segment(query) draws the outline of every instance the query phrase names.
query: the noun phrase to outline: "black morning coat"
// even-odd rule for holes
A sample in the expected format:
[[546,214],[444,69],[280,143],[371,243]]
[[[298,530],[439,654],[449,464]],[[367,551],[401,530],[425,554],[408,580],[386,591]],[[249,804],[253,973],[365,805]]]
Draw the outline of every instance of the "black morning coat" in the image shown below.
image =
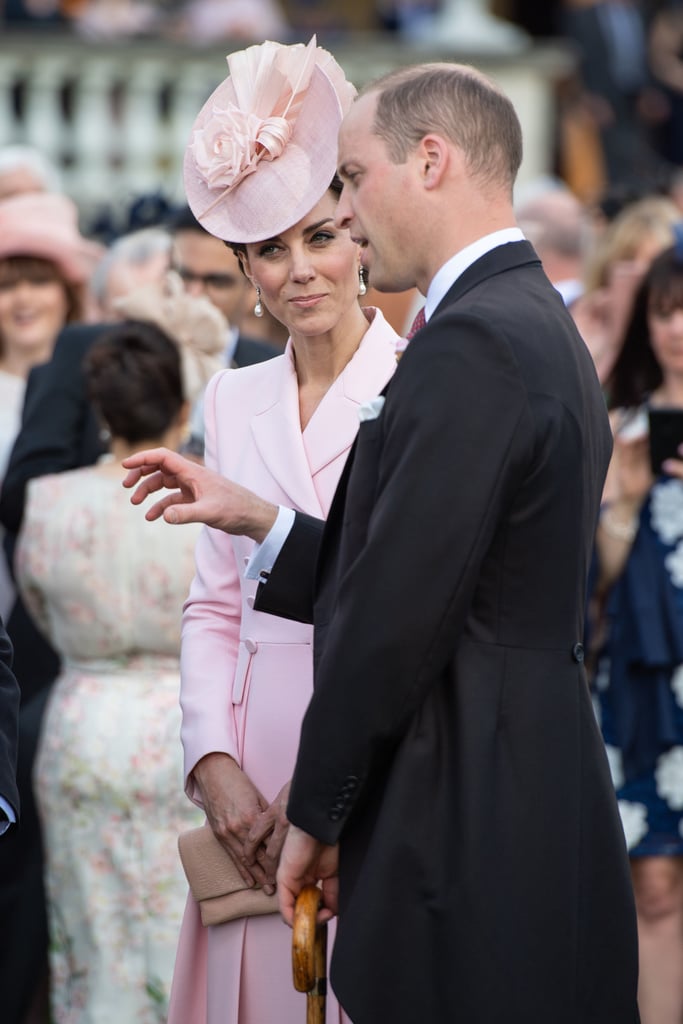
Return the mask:
[[259,588],[257,608],[315,622],[316,686],[303,725],[288,811],[291,821],[327,844],[340,843],[340,915],[331,973],[331,983],[354,1024],[631,1024],[638,1021],[636,924],[626,849],[610,775],[584,672],[582,641],[587,570],[612,441],[604,402],[590,355],[528,242],[498,246],[464,272],[402,356],[379,418],[362,423],[321,539],[322,524],[300,515],[266,585]]

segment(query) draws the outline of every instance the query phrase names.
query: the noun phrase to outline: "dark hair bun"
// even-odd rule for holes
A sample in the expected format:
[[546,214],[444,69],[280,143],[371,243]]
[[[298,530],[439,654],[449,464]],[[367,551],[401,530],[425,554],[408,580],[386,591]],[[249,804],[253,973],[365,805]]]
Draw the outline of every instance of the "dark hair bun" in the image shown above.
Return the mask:
[[154,323],[128,320],[106,330],[96,340],[85,356],[83,367],[89,396],[97,412],[113,436],[121,438],[130,443],[159,439],[174,422],[184,402],[180,356],[177,344]]

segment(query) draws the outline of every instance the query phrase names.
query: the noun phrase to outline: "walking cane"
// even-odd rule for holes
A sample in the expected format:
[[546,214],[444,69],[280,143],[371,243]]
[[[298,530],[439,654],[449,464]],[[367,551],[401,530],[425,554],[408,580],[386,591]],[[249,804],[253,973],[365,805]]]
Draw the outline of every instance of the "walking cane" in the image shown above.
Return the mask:
[[306,1024],[325,1024],[326,988],[327,923],[317,924],[316,919],[321,899],[320,889],[313,885],[308,885],[302,889],[297,898],[294,911],[292,956],[293,978],[295,990],[307,993],[307,1009]]

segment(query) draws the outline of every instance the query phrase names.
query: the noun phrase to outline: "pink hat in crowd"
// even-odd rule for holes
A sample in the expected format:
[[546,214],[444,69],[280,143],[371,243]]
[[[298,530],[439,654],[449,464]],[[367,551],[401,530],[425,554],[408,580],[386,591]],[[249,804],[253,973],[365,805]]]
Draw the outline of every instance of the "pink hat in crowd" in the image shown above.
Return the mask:
[[81,235],[78,226],[78,211],[74,202],[62,193],[33,192],[16,195],[0,201],[0,260],[15,256],[31,256],[53,261],[59,268],[67,281],[77,284],[86,283],[104,250],[98,243],[88,240]]
[[224,240],[242,243],[262,240],[283,232],[307,214],[324,195],[333,178],[337,160],[337,138],[342,119],[350,107],[357,92],[330,53],[317,46],[315,37],[307,44],[286,45],[268,41],[227,56],[230,74],[209,97],[195,121],[184,159],[184,181],[187,200],[195,216],[208,231]]

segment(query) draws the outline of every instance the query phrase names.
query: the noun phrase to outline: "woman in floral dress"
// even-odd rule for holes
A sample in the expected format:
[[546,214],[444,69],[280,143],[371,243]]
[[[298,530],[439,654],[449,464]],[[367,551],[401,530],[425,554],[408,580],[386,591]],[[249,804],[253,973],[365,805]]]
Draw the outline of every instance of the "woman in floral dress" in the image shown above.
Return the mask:
[[615,367],[611,394],[615,447],[597,534],[599,585],[605,604],[607,638],[595,677],[596,703],[616,790],[631,862],[639,926],[640,964],[639,1002],[643,1024],[679,1024],[683,1017],[683,462],[666,463],[655,477],[650,467],[649,410],[661,408],[683,410],[683,242],[654,259],[637,294],[622,352]]
[[155,1024],[165,1021],[176,944],[187,888],[177,852],[177,834],[202,822],[202,815],[184,796],[178,697],[181,610],[193,574],[196,528],[180,531],[146,522],[121,494],[121,457],[153,442],[177,447],[184,434],[188,412],[178,347],[162,330],[150,323],[126,321],[98,339],[85,357],[90,396],[112,436],[111,454],[97,465],[32,480],[18,551],[18,577],[29,609],[63,658],[63,670],[53,689],[42,728],[35,781],[46,849],[50,936],[51,1002],[54,1024]]

